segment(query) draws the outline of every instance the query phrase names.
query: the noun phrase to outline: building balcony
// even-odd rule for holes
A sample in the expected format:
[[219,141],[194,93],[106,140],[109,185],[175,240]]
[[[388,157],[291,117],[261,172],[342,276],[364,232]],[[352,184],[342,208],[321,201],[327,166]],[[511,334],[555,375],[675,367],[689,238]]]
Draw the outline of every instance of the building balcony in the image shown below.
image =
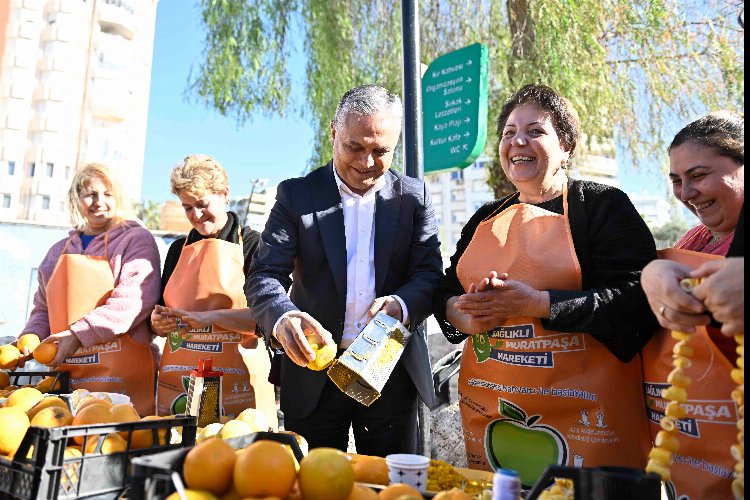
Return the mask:
[[97,7],[98,21],[102,31],[106,33],[110,33],[119,35],[129,40],[133,38],[137,24],[133,8],[127,0],[98,0]]

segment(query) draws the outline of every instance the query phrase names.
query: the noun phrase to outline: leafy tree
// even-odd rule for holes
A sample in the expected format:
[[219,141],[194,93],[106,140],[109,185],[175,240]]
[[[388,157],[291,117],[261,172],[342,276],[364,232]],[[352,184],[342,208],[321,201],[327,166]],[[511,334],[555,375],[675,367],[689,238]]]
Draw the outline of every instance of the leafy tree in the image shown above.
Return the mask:
[[690,226],[686,220],[682,218],[672,218],[670,221],[658,227],[650,227],[651,231],[660,248],[666,248],[674,245],[690,228]]
[[[580,114],[587,143],[581,145],[583,154],[595,142],[609,144],[615,141],[629,150],[636,160],[649,156],[664,157],[663,148],[679,125],[712,108],[744,108],[744,61],[743,34],[735,18],[744,4],[739,0],[422,0],[420,9],[421,48],[425,63],[442,54],[478,41],[489,46],[491,66],[488,152],[492,155],[498,143],[493,124],[506,97],[525,83],[546,83],[570,98]],[[242,123],[257,113],[272,115],[293,111],[308,118],[317,133],[309,167],[317,167],[330,155],[329,124],[339,97],[353,85],[373,82],[395,90],[401,89],[400,3],[392,0],[198,0],[207,34],[202,63],[191,82],[191,89],[208,105]],[[291,101],[292,79],[287,64],[292,53],[295,28],[307,61],[303,103]],[[509,189],[497,160],[490,168],[490,183],[499,196]]]
[[146,199],[141,202],[135,203],[135,211],[136,215],[144,224],[150,230],[160,230],[161,210],[161,204],[152,200]]

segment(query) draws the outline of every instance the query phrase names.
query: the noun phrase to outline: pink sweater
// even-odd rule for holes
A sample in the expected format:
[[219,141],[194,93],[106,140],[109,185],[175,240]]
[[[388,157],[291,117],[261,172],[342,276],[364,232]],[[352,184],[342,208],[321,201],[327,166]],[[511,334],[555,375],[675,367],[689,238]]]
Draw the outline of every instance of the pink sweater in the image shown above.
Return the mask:
[[[70,330],[78,337],[84,348],[112,340],[128,331],[133,339],[145,345],[151,344],[153,336],[149,326],[149,317],[160,296],[160,257],[154,237],[139,221],[131,220],[110,231],[107,251],[115,282],[115,288],[106,303],[95,309],[71,326]],[[38,268],[38,289],[34,297],[34,306],[23,333],[36,333],[42,340],[50,335],[46,291],[47,283],[69,238],[65,238],[52,246]],[[104,256],[104,234],[97,235],[89,244],[84,253],[79,231],[73,230],[69,233],[71,240],[65,253]]]

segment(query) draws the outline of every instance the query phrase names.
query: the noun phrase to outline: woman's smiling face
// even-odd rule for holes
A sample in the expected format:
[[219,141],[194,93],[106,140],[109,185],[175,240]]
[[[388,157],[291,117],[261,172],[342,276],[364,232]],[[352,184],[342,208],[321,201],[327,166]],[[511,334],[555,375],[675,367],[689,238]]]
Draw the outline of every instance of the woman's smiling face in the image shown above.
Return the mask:
[[692,212],[700,219],[703,224],[717,236],[727,234],[735,229],[744,200],[744,165],[739,165],[730,157],[721,155],[713,148],[690,142],[686,142],[670,150],[670,171],[669,176],[672,183],[674,195]]
[[116,213],[116,201],[114,197],[110,186],[100,177],[91,177],[84,188],[80,191],[78,202],[80,212],[86,220],[87,224],[87,231],[96,234],[102,233],[108,229]]
[[226,225],[228,218],[226,210],[228,201],[228,193],[206,193],[200,196],[181,191],[178,195],[186,216],[195,230],[205,237],[216,237]]
[[525,104],[518,107],[511,112],[503,129],[499,147],[499,154],[503,170],[519,191],[539,192],[539,188],[548,185],[553,177],[558,173],[562,165],[567,162],[570,155],[563,149],[557,132],[553,125],[551,115],[534,104]]

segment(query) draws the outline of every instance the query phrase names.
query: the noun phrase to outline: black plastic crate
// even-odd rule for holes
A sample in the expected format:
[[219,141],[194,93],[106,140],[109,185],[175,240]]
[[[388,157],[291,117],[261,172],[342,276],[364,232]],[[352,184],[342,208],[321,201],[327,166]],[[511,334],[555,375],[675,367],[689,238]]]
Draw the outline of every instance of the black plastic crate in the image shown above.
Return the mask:
[[10,380],[10,384],[19,387],[26,385],[35,385],[43,379],[47,377],[55,377],[53,387],[59,382],[62,388],[48,392],[51,394],[66,394],[71,392],[70,381],[70,373],[66,371],[25,371],[17,370],[7,372]]
[[[175,483],[182,485],[182,467],[189,449],[180,449],[136,458],[132,460],[133,469],[131,480],[131,485],[128,495],[128,500],[151,500],[162,499],[176,491]],[[291,434],[268,432],[258,432],[253,434],[225,440],[235,449],[241,449],[259,440],[271,440],[290,446],[298,462],[300,462],[304,456],[295,437]]]
[[[115,499],[120,497],[129,486],[131,471],[130,460],[136,457],[194,446],[197,426],[195,417],[175,417],[125,423],[48,428],[30,427],[12,461],[0,456],[0,498],[31,499],[75,499],[82,498]],[[99,453],[105,436],[113,432],[126,433],[127,450],[106,455]],[[83,450],[93,440],[97,440],[96,451],[69,458],[63,456],[72,437],[84,437]],[[139,430],[151,430],[154,445],[143,449],[131,449],[132,433]],[[181,429],[182,442],[178,444],[168,444],[173,429]],[[158,431],[163,429],[166,433],[167,444],[159,444]]]

